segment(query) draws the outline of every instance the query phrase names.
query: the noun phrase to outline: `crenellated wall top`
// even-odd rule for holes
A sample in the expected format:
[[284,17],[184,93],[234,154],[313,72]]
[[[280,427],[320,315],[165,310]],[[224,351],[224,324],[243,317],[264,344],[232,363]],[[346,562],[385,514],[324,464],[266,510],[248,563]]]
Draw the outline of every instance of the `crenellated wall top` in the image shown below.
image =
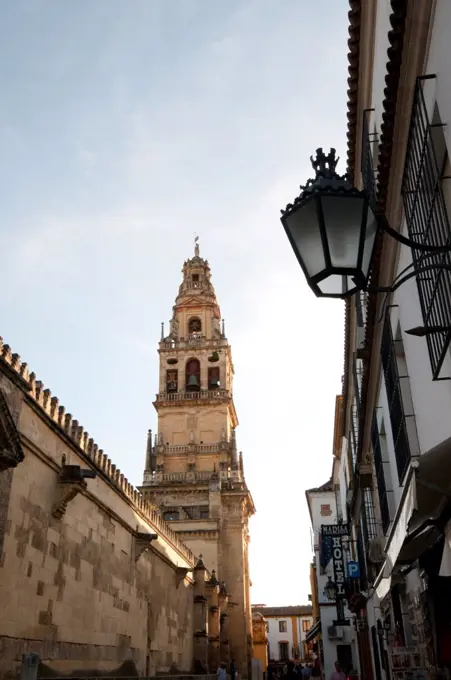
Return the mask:
[[94,441],[79,423],[51,393],[28,367],[27,363],[21,361],[20,355],[13,353],[9,345],[5,344],[0,336],[0,363],[3,362],[26,382],[29,388],[27,395],[38,405],[41,410],[65,435],[69,437],[84,457],[100,470],[117,492],[123,496],[154,526],[158,533],[170,543],[186,560],[194,565],[196,561],[195,556],[163,519],[157,508],[144,499],[141,493],[131,485],[125,476]]

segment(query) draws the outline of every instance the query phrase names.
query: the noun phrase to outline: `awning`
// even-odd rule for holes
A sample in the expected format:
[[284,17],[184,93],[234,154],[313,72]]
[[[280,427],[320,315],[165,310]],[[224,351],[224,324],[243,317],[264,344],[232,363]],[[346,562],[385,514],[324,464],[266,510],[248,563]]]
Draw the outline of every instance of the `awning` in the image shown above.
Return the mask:
[[309,642],[315,638],[321,631],[321,622],[319,619],[310,629],[307,633],[305,639],[306,642]]
[[[451,500],[451,438],[448,439],[413,461],[407,475],[401,499],[386,546],[386,558],[382,569],[375,582],[377,597],[381,600],[389,593],[394,568],[412,564],[418,557],[435,544],[441,533],[436,523]],[[451,527],[450,525],[449,570],[451,576]]]

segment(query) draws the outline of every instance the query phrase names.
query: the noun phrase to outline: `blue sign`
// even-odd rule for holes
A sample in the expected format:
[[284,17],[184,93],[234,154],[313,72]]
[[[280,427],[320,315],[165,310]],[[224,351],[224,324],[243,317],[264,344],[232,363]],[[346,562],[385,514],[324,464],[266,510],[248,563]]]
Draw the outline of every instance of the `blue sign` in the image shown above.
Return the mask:
[[350,561],[347,565],[347,574],[348,578],[360,578],[360,567],[359,563],[354,561]]

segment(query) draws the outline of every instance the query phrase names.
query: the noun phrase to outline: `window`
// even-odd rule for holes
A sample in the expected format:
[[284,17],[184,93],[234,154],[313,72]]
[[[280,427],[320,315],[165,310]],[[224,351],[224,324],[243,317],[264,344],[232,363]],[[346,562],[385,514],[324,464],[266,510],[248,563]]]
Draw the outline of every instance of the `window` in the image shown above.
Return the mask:
[[279,632],[287,632],[287,622],[285,621],[279,621]]
[[279,642],[279,660],[284,661],[288,660],[289,659],[289,655],[288,642]]
[[364,535],[365,547],[367,547],[369,542],[377,537],[377,527],[372,494],[372,488],[364,488],[363,491],[362,518],[362,527]]
[[168,393],[173,392],[177,392],[178,388],[178,370],[171,369],[166,371],[166,390]]
[[203,519],[209,518],[209,507],[207,506],[201,506],[200,509],[200,518]]
[[197,339],[201,337],[202,325],[201,321],[199,318],[195,317],[195,318],[190,319],[188,326],[188,333],[189,337],[193,339]]
[[303,632],[307,632],[310,630],[311,626],[311,621],[307,620],[302,620],[302,628]]
[[401,483],[408,466],[410,459],[410,449],[407,431],[398,370],[395,345],[392,332],[390,317],[389,313],[386,313],[382,336],[381,351],[381,357],[388,400],[390,420],[394,444],[397,469],[399,482]]
[[212,390],[220,388],[220,370],[218,366],[214,367],[208,367],[208,389]]
[[[451,239],[451,231],[443,189],[443,179],[447,161],[447,154],[443,126],[437,104],[433,113],[432,122],[429,120],[422,88],[432,76],[417,79],[412,111],[402,186],[402,192],[405,216],[409,237],[428,245],[444,245]],[[412,257],[417,275],[416,280],[424,327],[428,329],[437,326],[447,328],[451,328],[451,273],[442,267],[421,272],[422,268],[436,264],[451,264],[450,253],[428,254],[412,249]],[[434,381],[448,376],[442,374],[442,366],[451,341],[451,332],[425,334]]]
[[166,521],[174,521],[179,520],[179,512],[176,510],[168,510],[170,511],[165,511],[163,514],[163,519]]
[[186,365],[186,391],[200,391],[200,362],[196,359],[190,359]]
[[382,455],[380,437],[376,414],[374,414],[373,419],[371,437],[376,476],[377,489],[378,493],[381,516],[383,533],[386,534],[390,521],[389,507],[388,502],[386,485]]
[[199,281],[199,274],[193,274],[192,277],[192,282],[194,283],[198,283]]

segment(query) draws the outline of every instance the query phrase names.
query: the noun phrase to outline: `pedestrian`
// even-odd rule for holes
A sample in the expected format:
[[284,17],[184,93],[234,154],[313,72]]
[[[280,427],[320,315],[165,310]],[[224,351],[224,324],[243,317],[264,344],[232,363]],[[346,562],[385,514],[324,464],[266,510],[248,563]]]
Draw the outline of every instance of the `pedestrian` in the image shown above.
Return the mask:
[[344,672],[341,667],[340,662],[337,660],[335,663],[335,670],[332,672],[330,680],[346,680],[346,676]]
[[302,677],[305,678],[310,678],[312,674],[312,669],[310,665],[311,664],[306,664],[303,669],[302,673]]
[[231,680],[235,680],[236,678],[236,673],[237,675],[236,668],[235,660],[233,657],[230,664],[230,672]]
[[218,668],[216,674],[217,680],[227,680],[227,676],[226,665],[225,663],[221,663]]
[[285,676],[287,680],[296,680],[297,676],[297,674],[295,668],[295,664],[291,661],[290,660],[287,664],[287,672]]

